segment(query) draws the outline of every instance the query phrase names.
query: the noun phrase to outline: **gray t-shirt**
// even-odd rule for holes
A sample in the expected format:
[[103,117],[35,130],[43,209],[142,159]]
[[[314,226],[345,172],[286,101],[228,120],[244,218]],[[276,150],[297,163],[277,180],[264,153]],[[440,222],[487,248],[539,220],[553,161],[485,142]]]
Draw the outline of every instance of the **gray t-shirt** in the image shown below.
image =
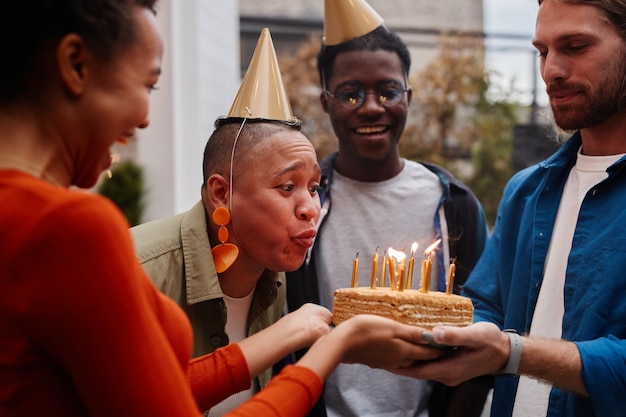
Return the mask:
[[[336,288],[351,286],[352,267],[355,254],[359,252],[359,286],[369,286],[371,278],[371,259],[377,246],[380,261],[385,248],[392,247],[410,255],[411,244],[416,241],[420,245],[415,255],[415,268],[413,276],[413,288],[419,288],[420,266],[424,249],[434,242],[434,218],[442,192],[441,185],[436,175],[422,165],[412,161],[404,160],[404,167],[396,177],[380,182],[363,182],[351,180],[334,172],[331,195],[331,208],[318,241],[320,255],[317,259],[318,280],[320,287],[321,304],[332,310],[333,293]],[[395,375],[362,365],[351,364],[339,366],[327,381],[324,397],[329,417],[370,416],[402,417],[413,416],[428,417],[428,400],[433,383]]]

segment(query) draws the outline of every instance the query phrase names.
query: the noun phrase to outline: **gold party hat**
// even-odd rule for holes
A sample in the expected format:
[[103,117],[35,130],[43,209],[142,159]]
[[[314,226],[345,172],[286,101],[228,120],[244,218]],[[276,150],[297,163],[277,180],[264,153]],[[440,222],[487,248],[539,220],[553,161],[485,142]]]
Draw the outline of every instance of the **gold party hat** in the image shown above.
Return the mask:
[[364,0],[325,0],[324,13],[324,44],[328,46],[335,45],[363,36],[381,26],[383,22],[382,17]]
[[228,114],[227,118],[238,118],[272,120],[294,123],[299,120],[293,114],[291,106],[284,88],[276,54],[268,28],[263,28],[249,66]]

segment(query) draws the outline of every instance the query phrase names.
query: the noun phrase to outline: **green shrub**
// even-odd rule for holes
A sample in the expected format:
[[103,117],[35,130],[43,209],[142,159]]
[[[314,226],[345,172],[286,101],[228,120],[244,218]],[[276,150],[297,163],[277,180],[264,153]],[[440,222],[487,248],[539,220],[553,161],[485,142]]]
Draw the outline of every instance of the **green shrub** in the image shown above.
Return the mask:
[[127,160],[115,164],[111,169],[112,176],[103,179],[97,190],[98,193],[108,198],[115,204],[116,204],[126,217],[131,226],[140,224],[145,206],[144,197],[145,192],[144,185],[143,168],[131,160]]

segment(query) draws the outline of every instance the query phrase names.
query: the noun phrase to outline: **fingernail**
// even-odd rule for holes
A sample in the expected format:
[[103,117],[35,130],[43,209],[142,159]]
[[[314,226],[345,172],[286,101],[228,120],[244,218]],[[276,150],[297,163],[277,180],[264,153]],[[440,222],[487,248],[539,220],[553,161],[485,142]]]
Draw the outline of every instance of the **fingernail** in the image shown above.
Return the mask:
[[422,339],[428,342],[434,342],[434,336],[432,332],[426,331],[422,333]]
[[442,340],[444,336],[444,331],[441,329],[437,329],[433,331],[434,341],[438,342],[442,341]]

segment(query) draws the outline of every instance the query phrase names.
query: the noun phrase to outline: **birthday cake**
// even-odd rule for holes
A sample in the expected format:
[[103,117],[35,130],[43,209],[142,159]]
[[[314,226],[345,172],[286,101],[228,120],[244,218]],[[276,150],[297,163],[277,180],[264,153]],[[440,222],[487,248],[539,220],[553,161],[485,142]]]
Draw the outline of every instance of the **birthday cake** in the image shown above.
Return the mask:
[[335,326],[357,314],[372,314],[392,319],[396,321],[429,329],[441,325],[464,326],[471,324],[473,320],[473,304],[469,298],[443,292],[423,292],[419,290],[409,289],[398,291],[387,288],[354,287],[337,289],[334,293],[334,301],[332,317],[332,322]]

